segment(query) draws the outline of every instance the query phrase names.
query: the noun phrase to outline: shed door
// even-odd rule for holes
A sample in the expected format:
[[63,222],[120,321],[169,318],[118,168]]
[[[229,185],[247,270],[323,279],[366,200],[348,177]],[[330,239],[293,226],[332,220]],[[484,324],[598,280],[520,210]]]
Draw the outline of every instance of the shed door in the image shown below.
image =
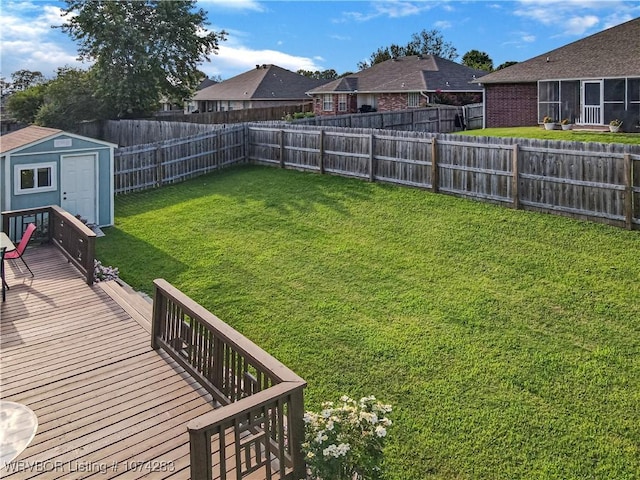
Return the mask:
[[97,223],[97,216],[96,159],[96,155],[83,155],[79,156],[62,156],[61,163],[60,185],[61,191],[61,207],[74,215],[79,215],[90,223]]

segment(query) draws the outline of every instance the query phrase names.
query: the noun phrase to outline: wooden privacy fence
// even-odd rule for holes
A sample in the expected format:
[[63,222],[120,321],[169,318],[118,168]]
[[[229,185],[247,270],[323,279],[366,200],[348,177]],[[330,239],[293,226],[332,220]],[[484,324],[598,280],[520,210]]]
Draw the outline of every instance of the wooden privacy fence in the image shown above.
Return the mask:
[[298,480],[306,477],[302,446],[304,434],[304,416],[303,393],[307,383],[288,368],[164,280],[158,278],[155,283],[152,329],[152,345],[154,349],[162,348],[205,388],[222,407],[189,423],[191,478],[200,480],[233,478],[239,479],[259,470],[262,478]]
[[114,155],[114,192],[119,194],[156,187],[204,174],[231,164],[239,163],[245,161],[245,127],[241,125],[228,128],[212,130],[193,136],[168,140],[151,144],[139,145],[117,149]]
[[[458,107],[446,105],[437,105],[425,108],[396,111],[350,114],[333,116],[334,115],[319,116],[295,120],[294,125],[313,125],[321,127],[336,127],[415,131],[437,133],[447,133],[463,130],[460,117],[463,113],[463,107]],[[458,122],[455,121],[458,115]]]
[[252,125],[248,129],[248,160],[252,162],[355,177],[417,187],[538,211],[560,213],[578,218],[599,221],[631,229],[640,224],[640,147],[628,145],[573,142],[557,142],[523,139],[507,139],[453,135],[437,135],[415,132],[387,132],[355,129],[274,128]]

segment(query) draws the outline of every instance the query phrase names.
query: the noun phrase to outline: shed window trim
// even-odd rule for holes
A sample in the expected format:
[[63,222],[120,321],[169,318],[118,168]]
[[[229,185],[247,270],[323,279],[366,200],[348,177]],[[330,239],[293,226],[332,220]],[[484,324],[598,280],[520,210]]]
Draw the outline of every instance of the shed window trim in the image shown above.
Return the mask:
[[56,162],[45,162],[47,163],[23,164],[14,166],[14,190],[16,195],[29,194],[35,193],[48,192],[57,190],[57,166]]

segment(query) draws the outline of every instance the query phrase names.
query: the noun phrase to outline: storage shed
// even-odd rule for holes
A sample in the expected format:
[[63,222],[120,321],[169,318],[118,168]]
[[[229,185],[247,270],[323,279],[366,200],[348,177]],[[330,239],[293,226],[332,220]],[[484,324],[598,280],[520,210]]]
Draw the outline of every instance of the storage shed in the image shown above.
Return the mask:
[[114,194],[113,171],[114,150],[118,145],[54,129],[36,126],[30,126],[0,137],[0,211],[36,208],[51,205],[58,205],[74,215],[79,215],[90,224],[101,226],[109,226],[114,224]]

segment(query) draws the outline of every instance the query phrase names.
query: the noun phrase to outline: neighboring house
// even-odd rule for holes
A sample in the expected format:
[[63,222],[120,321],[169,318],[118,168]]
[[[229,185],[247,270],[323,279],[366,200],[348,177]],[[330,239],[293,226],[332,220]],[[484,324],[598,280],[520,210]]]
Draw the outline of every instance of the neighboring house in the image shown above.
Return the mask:
[[[161,100],[161,106],[158,115],[167,114],[174,114],[178,112],[191,113],[197,109],[197,102],[191,99],[184,101],[183,105],[180,105],[170,102],[168,98],[164,97]],[[196,87],[196,92],[217,83],[217,82],[207,77]]]
[[360,112],[404,110],[410,108],[424,107],[430,103],[469,104],[482,102],[482,88],[472,81],[488,72],[473,69],[433,55],[416,55],[396,58],[382,62],[359,72],[330,82],[307,92],[314,99],[314,114],[319,115],[336,115]]
[[606,125],[613,119],[622,119],[625,131],[637,131],[640,118],[640,17],[625,23],[485,76],[479,82],[485,88],[485,127],[525,126],[539,124],[546,115],[557,121],[567,118],[572,123],[587,125]]
[[0,211],[37,208],[56,204],[74,215],[79,215],[89,223],[101,226],[114,225],[114,194],[113,173],[114,149],[117,145],[69,133],[56,129],[34,126],[29,126],[23,129],[0,136]]
[[308,103],[309,99],[305,92],[327,81],[314,79],[298,74],[274,65],[258,65],[254,69],[203,89],[196,94],[193,100],[197,102],[199,113],[212,112],[286,105]]

